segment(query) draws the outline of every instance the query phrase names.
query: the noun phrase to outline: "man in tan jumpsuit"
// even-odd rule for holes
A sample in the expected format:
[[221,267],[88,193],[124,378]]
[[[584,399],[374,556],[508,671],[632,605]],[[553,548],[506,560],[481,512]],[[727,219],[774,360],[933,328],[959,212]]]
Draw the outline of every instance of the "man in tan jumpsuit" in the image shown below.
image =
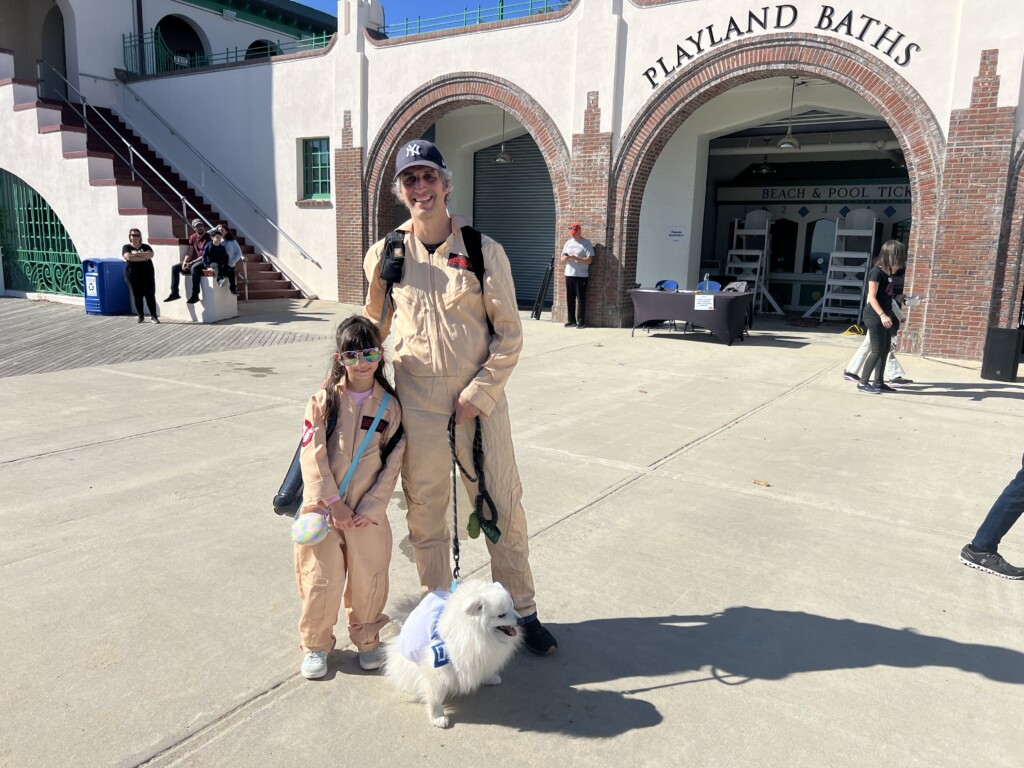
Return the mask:
[[[407,444],[402,470],[403,488],[408,502],[408,526],[423,590],[449,589],[451,576],[447,514],[450,498],[452,466],[447,429],[450,416],[455,413],[460,462],[470,469],[476,415],[481,417],[487,486],[498,511],[499,542],[488,541],[492,578],[507,587],[523,620],[525,643],[532,652],[545,656],[557,650],[556,640],[537,619],[521,484],[514,454],[504,387],[518,360],[522,345],[522,330],[509,263],[501,245],[483,235],[483,286],[471,268],[460,230],[453,227],[445,206],[452,180],[438,149],[429,141],[415,140],[403,145],[396,160],[396,192],[413,217],[398,229],[404,233],[405,259],[402,281],[395,283],[380,332],[386,337],[393,324],[395,339],[395,385],[402,404]],[[384,308],[386,284],[379,275],[385,240],[371,246],[363,264],[369,286],[364,315],[378,323]],[[472,499],[477,487],[463,478]],[[488,317],[493,325],[493,337],[488,328]]]

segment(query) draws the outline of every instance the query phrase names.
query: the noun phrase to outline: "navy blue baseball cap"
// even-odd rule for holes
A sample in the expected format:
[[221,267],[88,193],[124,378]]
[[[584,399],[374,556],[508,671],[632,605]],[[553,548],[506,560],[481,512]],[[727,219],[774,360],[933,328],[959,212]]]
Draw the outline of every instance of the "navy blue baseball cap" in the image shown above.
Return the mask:
[[408,168],[418,166],[425,166],[434,168],[438,170],[448,170],[443,157],[438,149],[432,142],[424,140],[414,140],[406,143],[399,150],[396,158],[394,179],[398,177],[402,171]]

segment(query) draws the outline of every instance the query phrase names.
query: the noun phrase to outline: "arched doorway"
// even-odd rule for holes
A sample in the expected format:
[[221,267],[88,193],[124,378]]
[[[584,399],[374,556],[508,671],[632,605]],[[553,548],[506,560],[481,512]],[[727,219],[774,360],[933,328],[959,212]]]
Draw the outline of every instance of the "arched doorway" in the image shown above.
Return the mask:
[[208,51],[200,32],[190,20],[176,15],[169,15],[162,18],[155,28],[157,43],[156,63],[157,73],[205,65]]
[[0,247],[3,251],[2,264],[5,290],[32,293],[52,293],[82,297],[82,266],[75,245],[54,211],[40,194],[17,176],[0,169]]
[[[675,132],[703,105],[739,85],[766,78],[795,75],[836,83],[862,97],[890,128],[905,159],[912,189],[914,227],[911,236],[911,253],[927,254],[932,250],[938,213],[938,180],[944,139],[942,131],[926,103],[903,78],[885,63],[852,45],[814,35],[795,36],[784,34],[724,45],[680,72],[646,103],[624,133],[611,172],[610,219],[614,236],[612,248],[620,286],[633,285],[641,229],[640,216],[644,192],[656,161]],[[927,264],[912,261],[907,281],[916,293],[927,293],[930,276]],[[617,297],[620,323],[628,320],[627,298],[623,289]]]
[[[391,113],[368,151],[365,187],[369,212],[367,246],[399,223],[391,187],[394,158],[404,140],[425,137],[435,139],[444,152],[443,137],[428,132],[439,124],[456,121],[458,130],[469,134],[458,142],[470,154],[454,159],[447,157],[455,175],[455,206],[452,211],[476,217],[479,212],[483,231],[490,215],[501,206],[503,181],[494,181],[494,159],[500,144],[502,109],[507,115],[506,151],[510,144],[509,136],[522,145],[522,171],[507,167],[520,182],[536,184],[536,174],[546,170],[550,194],[547,217],[539,225],[535,222],[530,246],[519,255],[509,252],[514,272],[521,268],[532,277],[516,289],[520,302],[531,306],[544,270],[536,264],[546,264],[564,241],[570,212],[569,189],[570,152],[548,113],[531,97],[510,81],[474,73],[456,73],[431,81],[405,99]],[[494,183],[483,208],[473,194],[474,177],[478,183]],[[487,173],[475,174],[474,169],[478,162],[487,164]]]
[[41,73],[42,80],[41,95],[45,98],[57,100],[66,99],[67,95],[67,85],[60,77],[67,77],[64,18],[61,9],[54,5],[47,13],[43,21],[41,33],[41,48],[42,58],[54,68],[60,76],[55,75],[51,70],[44,66]]

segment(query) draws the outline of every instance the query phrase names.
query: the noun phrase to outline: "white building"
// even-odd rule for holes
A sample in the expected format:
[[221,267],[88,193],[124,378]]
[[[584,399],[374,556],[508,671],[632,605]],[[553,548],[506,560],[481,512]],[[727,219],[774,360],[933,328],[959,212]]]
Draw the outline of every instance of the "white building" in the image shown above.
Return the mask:
[[[563,244],[568,223],[578,219],[599,250],[591,277],[589,323],[616,326],[631,324],[630,288],[668,278],[691,287],[705,274],[729,277],[732,249],[764,249],[765,308],[805,313],[822,297],[833,253],[873,253],[889,237],[910,245],[907,292],[928,296],[901,333],[905,348],[933,355],[980,358],[988,327],[1014,325],[1019,313],[1022,202],[1015,195],[1024,162],[1021,137],[1024,12],[1012,0],[976,0],[972,3],[806,2],[763,4],[725,0],[583,0],[537,3],[532,16],[498,20],[493,9],[476,18],[426,20],[421,28],[385,17],[386,6],[367,0],[340,0],[334,37],[331,18],[284,0],[0,0],[0,148],[0,168],[43,197],[80,255],[117,255],[128,227],[141,224],[166,270],[178,255],[182,224],[142,186],[47,101],[65,94],[112,110],[307,295],[350,301],[362,299],[361,254],[401,216],[388,188],[395,149],[405,139],[427,135],[439,145],[456,174],[451,207],[507,246],[521,303],[532,306],[547,264]],[[3,236],[8,291],[68,290],[68,284],[28,286]],[[768,212],[770,240],[737,237],[749,212]],[[44,64],[37,102],[35,59],[42,57],[68,78],[70,89]],[[562,285],[555,280],[554,316],[564,314]],[[503,144],[513,163],[493,163]]]

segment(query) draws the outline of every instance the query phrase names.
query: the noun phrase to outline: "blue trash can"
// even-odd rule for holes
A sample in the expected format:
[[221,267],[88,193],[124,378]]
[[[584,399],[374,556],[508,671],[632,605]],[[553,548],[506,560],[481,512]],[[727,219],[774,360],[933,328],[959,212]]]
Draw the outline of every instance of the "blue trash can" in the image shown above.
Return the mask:
[[126,315],[132,313],[130,290],[125,277],[125,261],[121,258],[98,258],[83,260],[83,289],[86,313],[104,315]]

